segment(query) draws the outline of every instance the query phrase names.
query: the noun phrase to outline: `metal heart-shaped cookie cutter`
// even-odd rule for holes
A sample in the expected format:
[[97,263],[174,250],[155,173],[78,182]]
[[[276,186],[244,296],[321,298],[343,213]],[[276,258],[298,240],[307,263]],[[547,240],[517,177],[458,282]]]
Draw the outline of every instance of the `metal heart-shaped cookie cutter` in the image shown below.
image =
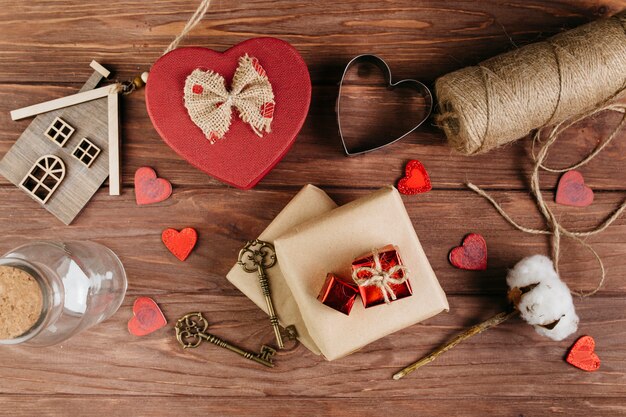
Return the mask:
[[[342,76],[336,103],[336,113],[340,137],[346,156],[354,156],[374,151],[385,147],[398,141],[417,129],[426,121],[432,112],[433,106],[433,97],[429,88],[421,82],[413,79],[406,79],[395,82],[392,82],[391,70],[385,61],[381,58],[375,55],[369,54],[362,54],[351,59],[346,66]],[[400,136],[382,144],[365,149],[359,150],[348,149],[344,136],[341,123],[340,103],[342,87],[347,74],[351,67],[362,62],[368,62],[374,64],[382,70],[385,76],[386,82],[386,87],[391,90],[402,85],[402,87],[412,87],[422,95],[427,103],[427,110],[425,115],[422,120]]]

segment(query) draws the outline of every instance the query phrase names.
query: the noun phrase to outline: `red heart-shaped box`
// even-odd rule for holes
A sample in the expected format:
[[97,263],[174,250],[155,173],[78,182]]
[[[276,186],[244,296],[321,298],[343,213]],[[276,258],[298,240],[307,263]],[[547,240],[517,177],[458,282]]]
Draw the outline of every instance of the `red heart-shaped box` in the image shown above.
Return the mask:
[[[238,44],[222,53],[200,47],[188,47],[176,49],[159,58],[151,68],[145,94],[148,113],[156,130],[167,144],[192,165],[221,181],[242,189],[251,189],[279,162],[291,147],[307,116],[311,95],[311,84],[307,65],[294,47],[279,39],[266,37],[251,39]],[[194,69],[211,70],[223,76],[229,89],[240,57],[246,54],[257,59],[266,72],[274,93],[276,105],[270,132],[258,137],[248,125],[239,119],[237,110],[233,108],[233,120],[229,130],[223,138],[212,145],[198,126],[193,123],[184,105],[184,86],[187,77]]]

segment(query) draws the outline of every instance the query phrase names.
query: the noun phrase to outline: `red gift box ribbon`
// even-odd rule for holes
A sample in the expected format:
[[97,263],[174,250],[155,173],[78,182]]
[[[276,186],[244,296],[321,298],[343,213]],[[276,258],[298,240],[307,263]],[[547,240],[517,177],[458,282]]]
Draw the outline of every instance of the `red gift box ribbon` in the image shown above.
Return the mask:
[[[383,269],[381,264],[378,250],[373,250],[372,252],[374,264],[374,268],[365,266],[357,268],[352,271],[352,278],[358,286],[376,286],[382,293],[386,304],[390,304],[392,300],[396,300],[396,295],[390,285],[399,285],[404,283],[407,279],[408,268],[402,265],[396,265],[387,270]],[[371,274],[371,276],[367,278],[359,278],[358,275],[362,272],[366,272]],[[403,272],[403,276],[400,278],[395,278],[394,275],[401,271]]]

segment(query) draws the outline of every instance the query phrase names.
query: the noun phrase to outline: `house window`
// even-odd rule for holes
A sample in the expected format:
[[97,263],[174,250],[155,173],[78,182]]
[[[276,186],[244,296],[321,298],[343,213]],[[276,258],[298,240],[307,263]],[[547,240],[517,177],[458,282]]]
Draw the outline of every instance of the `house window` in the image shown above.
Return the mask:
[[93,162],[102,150],[86,138],[83,138],[76,147],[72,153],[73,156],[84,164],[85,166],[90,167]]
[[46,155],[39,159],[33,166],[29,172],[24,178],[20,184],[23,189],[34,198],[44,204],[45,204],[55,191],[65,176],[65,165],[61,159],[53,155]]
[[76,130],[62,119],[57,116],[45,132],[45,136],[60,146],[63,147],[72,134]]

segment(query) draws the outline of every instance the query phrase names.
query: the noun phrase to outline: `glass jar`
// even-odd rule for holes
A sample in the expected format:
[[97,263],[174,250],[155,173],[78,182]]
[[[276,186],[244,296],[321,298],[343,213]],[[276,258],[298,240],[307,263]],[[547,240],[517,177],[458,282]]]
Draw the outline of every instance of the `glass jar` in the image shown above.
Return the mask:
[[97,243],[85,241],[52,242],[45,241],[26,244],[10,251],[0,258],[0,265],[19,269],[32,276],[39,285],[42,303],[41,314],[32,327],[24,333],[11,339],[0,339],[0,344],[23,344],[31,346],[47,346],[61,342],[82,331],[97,324],[113,315],[121,305],[127,288],[127,280],[123,265],[113,251],[106,247]]

